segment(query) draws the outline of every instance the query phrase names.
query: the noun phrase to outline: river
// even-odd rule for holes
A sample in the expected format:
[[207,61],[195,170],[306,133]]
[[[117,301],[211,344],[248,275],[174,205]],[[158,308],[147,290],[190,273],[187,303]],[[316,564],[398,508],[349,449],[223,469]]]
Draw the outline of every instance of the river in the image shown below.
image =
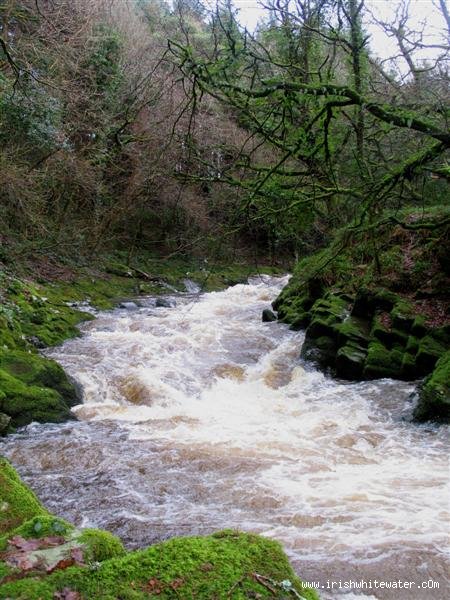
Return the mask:
[[82,326],[83,335],[46,353],[60,363],[82,388],[84,402],[73,410],[80,421],[57,425],[32,425],[2,441],[1,448],[50,510],[79,525],[103,527],[119,535],[129,548],[142,547],[175,535],[205,534],[228,527],[260,533],[281,541],[300,576],[324,587],[323,598],[341,597],[349,580],[381,581],[404,580],[436,587],[403,591],[389,589],[365,590],[370,598],[443,600],[449,598],[449,493],[448,427],[410,424],[412,384],[389,380],[355,383],[333,380],[299,359],[304,332],[292,332],[283,323],[261,323],[261,313],[277,295],[288,279],[262,276],[220,292],[175,294],[162,302],[150,297],[139,300],[140,307],[97,313],[97,319]]

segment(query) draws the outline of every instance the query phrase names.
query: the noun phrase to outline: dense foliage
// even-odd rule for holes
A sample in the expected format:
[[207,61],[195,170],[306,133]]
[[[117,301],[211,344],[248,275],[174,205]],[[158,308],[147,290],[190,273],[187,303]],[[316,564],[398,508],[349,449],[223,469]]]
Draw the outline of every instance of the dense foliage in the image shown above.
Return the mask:
[[232,3],[223,0],[211,13],[198,1],[179,2],[82,0],[2,0],[0,7],[0,163],[3,260],[13,262],[19,253],[95,256],[106,249],[143,247],[173,252],[233,254],[244,251],[281,259],[312,252],[332,240],[336,228],[349,223],[348,235],[357,241],[362,231],[372,231],[372,250],[377,261],[376,230],[382,222],[398,223],[397,211],[405,206],[422,207],[443,203],[449,174],[445,157],[450,141],[448,130],[448,71],[445,3],[441,3],[443,42],[433,38],[434,58],[425,63],[419,58],[429,40],[424,32],[412,29],[407,3],[399,0],[394,22],[377,22],[397,42],[403,67],[395,70],[397,63],[380,61],[371,49],[365,25],[375,18],[361,0],[306,0],[266,2],[266,19],[253,35],[240,26]]

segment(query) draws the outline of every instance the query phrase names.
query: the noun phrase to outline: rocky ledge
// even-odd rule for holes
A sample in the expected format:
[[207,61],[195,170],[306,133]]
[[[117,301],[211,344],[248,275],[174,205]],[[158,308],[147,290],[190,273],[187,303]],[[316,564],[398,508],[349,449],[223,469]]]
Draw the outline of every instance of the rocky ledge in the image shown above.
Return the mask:
[[391,378],[412,381],[427,377],[418,387],[418,400],[413,417],[420,421],[433,420],[450,423],[450,325],[435,327],[429,326],[424,316],[418,315],[413,305],[400,296],[386,289],[361,289],[354,295],[349,295],[341,291],[324,288],[320,280],[311,279],[302,289],[295,285],[288,285],[273,303],[273,308],[277,311],[279,320],[290,325],[292,329],[305,329],[305,340],[301,350],[301,357],[340,378],[351,380],[367,380],[381,378]]

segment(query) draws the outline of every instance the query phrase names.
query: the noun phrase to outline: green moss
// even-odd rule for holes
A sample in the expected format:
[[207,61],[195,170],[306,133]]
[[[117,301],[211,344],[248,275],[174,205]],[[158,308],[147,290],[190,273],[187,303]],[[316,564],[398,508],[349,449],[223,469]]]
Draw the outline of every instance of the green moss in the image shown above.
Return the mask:
[[372,328],[370,333],[371,337],[376,339],[389,349],[396,347],[405,348],[408,340],[408,334],[403,331],[391,327],[387,327],[383,322],[380,315],[375,315],[375,316],[372,322]]
[[38,515],[43,516],[48,515],[47,511],[43,508],[36,496],[23,484],[15,470],[6,459],[0,457],[0,534],[3,534],[16,528],[26,521]]
[[403,355],[401,367],[402,373],[402,377],[407,380],[412,380],[417,379],[417,370],[416,359],[414,355],[409,353],[410,352],[405,352]]
[[416,355],[417,352],[419,347],[419,339],[413,335],[410,335],[407,340],[406,346],[405,348],[407,353],[411,354],[412,355]]
[[337,326],[341,324],[346,315],[347,302],[340,297],[329,294],[327,296],[316,301],[311,310],[311,321],[306,333],[307,338],[317,338],[326,336],[337,340],[339,332]]
[[84,529],[79,536],[77,536],[76,540],[86,548],[85,555],[86,559],[92,562],[101,562],[105,560],[125,554],[125,550],[121,540],[109,532],[97,529]]
[[350,342],[366,348],[369,344],[370,338],[369,329],[370,331],[370,325],[368,321],[364,319],[356,317],[348,317],[341,323],[337,325],[338,337],[339,346],[344,346]]
[[2,393],[0,397],[0,412],[5,413],[11,417],[11,425],[17,427],[25,425],[33,421],[44,422],[62,422],[72,417],[68,406],[57,391],[47,388],[32,385],[28,385],[4,371],[0,369],[0,389]]
[[414,310],[412,306],[408,303],[404,301],[398,301],[395,305],[391,312],[391,316],[394,328],[403,332],[409,333],[411,330],[415,320]]
[[307,335],[301,349],[301,353],[300,355],[302,359],[313,362],[323,368],[334,367],[335,362],[336,350],[337,350],[335,340],[330,337],[325,335],[314,338]]
[[450,422],[450,351],[447,351],[438,361],[434,370],[425,380],[419,391],[419,400],[416,408],[414,412],[414,418],[419,421],[434,420],[442,422]]
[[46,358],[38,354],[18,350],[12,351],[0,350],[0,368],[16,378],[29,385],[34,385],[51,388],[59,392],[66,402],[72,406],[76,400],[76,394],[74,386],[69,382],[63,368],[54,361]]
[[418,370],[418,376],[427,374],[431,372],[439,359],[445,352],[447,348],[439,341],[431,335],[428,335],[420,340],[416,358]]
[[398,349],[389,350],[378,341],[374,341],[369,344],[367,357],[363,373],[364,377],[368,379],[387,378],[401,378],[402,372],[402,367],[403,353]]
[[424,317],[420,315],[419,315],[415,317],[413,324],[411,328],[411,334],[417,337],[423,337],[428,333],[430,328],[426,325],[426,321]]
[[268,598],[287,598],[287,593],[279,586],[275,595],[265,586],[258,582],[253,573],[269,578],[278,583],[289,580],[297,591],[306,599],[311,600],[319,598],[315,592],[302,587],[301,582],[294,574],[279,544],[273,541],[249,534],[228,531],[206,537],[176,538],[141,551],[130,553],[125,556],[105,561],[94,571],[87,568],[71,568],[51,574],[42,580],[26,579],[4,584],[0,588],[0,596],[31,600],[53,598],[54,593],[65,588],[78,591],[84,599],[154,598],[167,599],[176,597],[188,600],[194,598],[207,600],[223,598],[244,599],[249,597]]

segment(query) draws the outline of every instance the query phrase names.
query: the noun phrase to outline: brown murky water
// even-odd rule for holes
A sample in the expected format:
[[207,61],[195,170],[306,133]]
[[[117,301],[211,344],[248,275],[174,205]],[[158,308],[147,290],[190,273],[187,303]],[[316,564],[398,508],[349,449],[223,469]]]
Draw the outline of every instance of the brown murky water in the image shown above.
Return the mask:
[[[84,335],[50,352],[83,387],[84,403],[75,409],[80,421],[61,425],[33,425],[2,442],[1,450],[16,465],[50,510],[80,525],[105,527],[119,535],[131,549],[176,535],[202,534],[231,527],[260,533],[281,541],[301,576],[324,587],[323,598],[333,598],[348,592],[348,580],[373,582],[364,592],[372,598],[445,600],[450,596],[448,575],[449,539],[449,497],[448,428],[409,424],[411,384],[387,380],[351,384],[330,379],[298,360],[303,335],[277,323],[262,323],[260,315],[287,280],[263,277],[216,294],[173,296],[173,307],[155,307],[155,299],[148,298],[139,309],[107,311],[83,328]],[[374,581],[409,580],[417,585],[407,590],[373,589]],[[362,592],[353,590],[345,599],[360,597]],[[424,582],[435,588],[416,588]]]

